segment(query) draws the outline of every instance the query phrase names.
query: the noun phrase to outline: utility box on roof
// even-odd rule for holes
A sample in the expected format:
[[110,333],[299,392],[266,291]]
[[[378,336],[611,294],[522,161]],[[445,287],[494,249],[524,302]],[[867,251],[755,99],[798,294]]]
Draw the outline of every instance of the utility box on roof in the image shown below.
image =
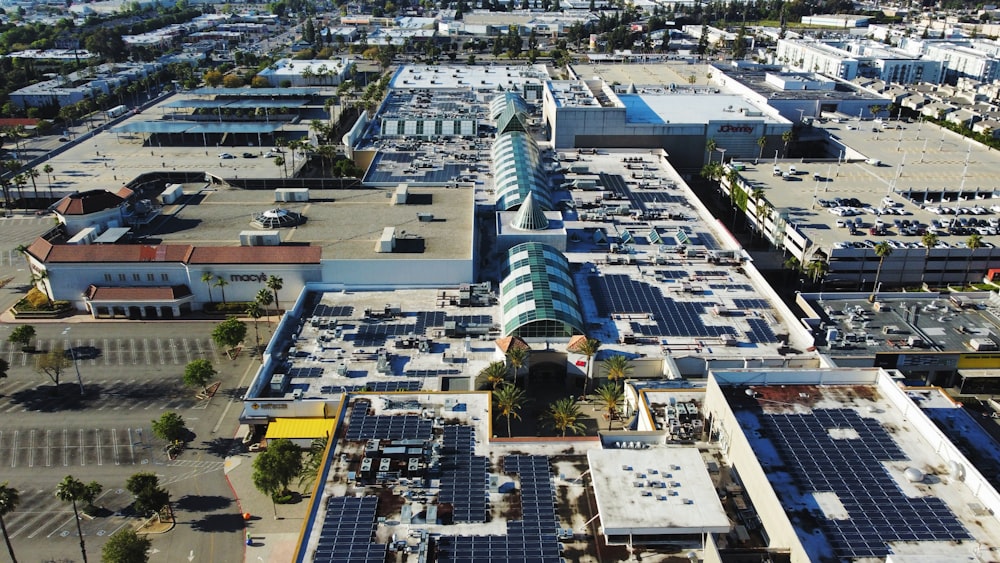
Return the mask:
[[164,190],[161,194],[160,198],[163,204],[168,205],[174,203],[183,196],[183,186],[180,184],[167,184]]
[[275,202],[305,202],[309,201],[309,188],[280,188],[275,190]]

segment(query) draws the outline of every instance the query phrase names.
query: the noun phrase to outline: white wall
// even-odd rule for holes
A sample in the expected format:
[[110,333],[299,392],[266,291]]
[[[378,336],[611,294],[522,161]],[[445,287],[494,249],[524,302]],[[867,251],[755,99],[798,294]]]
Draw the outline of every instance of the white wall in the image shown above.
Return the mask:
[[333,259],[321,261],[323,282],[330,284],[340,284],[360,288],[393,288],[431,286],[436,287],[450,287],[475,282],[473,259],[447,259],[433,260],[400,258],[380,260],[341,260]]

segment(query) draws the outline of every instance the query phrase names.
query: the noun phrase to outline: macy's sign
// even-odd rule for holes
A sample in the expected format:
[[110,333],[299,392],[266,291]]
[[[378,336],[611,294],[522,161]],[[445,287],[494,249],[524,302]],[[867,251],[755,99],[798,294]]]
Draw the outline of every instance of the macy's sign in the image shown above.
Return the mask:
[[267,276],[264,272],[259,274],[230,274],[230,282],[258,282],[262,283],[267,281]]
[[749,134],[753,133],[754,129],[753,125],[737,125],[727,124],[719,127],[718,132],[721,133],[745,133]]

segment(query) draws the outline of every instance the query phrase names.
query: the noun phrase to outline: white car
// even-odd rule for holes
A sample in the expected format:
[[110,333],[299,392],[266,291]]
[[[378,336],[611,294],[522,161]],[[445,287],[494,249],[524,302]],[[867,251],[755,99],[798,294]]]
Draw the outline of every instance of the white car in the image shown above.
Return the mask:
[[224,152],[218,155],[220,159],[235,159],[236,157],[230,153]]

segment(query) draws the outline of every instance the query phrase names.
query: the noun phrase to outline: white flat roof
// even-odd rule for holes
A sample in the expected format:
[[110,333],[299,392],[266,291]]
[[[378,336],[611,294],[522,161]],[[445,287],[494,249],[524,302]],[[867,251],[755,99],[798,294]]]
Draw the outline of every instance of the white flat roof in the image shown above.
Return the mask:
[[592,450],[587,453],[595,494],[604,532],[607,536],[715,533],[727,533],[731,526],[714,487],[701,454],[696,447],[669,447],[665,446],[642,450]]

